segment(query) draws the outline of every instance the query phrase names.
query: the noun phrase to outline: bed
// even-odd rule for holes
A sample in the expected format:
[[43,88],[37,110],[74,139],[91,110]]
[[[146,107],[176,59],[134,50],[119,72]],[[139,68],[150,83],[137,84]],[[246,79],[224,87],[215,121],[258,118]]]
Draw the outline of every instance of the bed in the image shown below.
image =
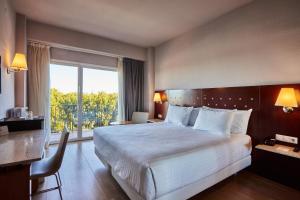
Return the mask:
[[162,122],[160,123],[153,123],[119,126],[103,127],[94,129],[94,136],[95,152],[99,159],[110,168],[113,176],[127,194],[133,200],[180,200],[187,199],[245,168],[251,164],[251,139],[248,135],[242,134],[233,134],[230,138],[212,134],[206,131],[192,129],[191,127],[182,127],[170,123]]

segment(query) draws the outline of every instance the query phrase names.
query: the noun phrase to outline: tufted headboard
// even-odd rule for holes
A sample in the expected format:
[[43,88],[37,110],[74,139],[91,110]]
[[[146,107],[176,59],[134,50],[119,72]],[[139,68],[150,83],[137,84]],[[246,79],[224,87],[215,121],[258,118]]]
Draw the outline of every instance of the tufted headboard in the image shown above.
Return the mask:
[[280,88],[285,87],[292,87],[296,89],[296,91],[300,91],[300,84],[291,84],[289,85],[281,85],[259,86],[237,87],[220,88],[198,89],[176,90],[172,90],[156,91],[167,96],[168,101],[162,104],[155,103],[155,118],[161,113],[165,118],[169,102],[170,104],[184,106],[192,106],[196,107],[205,106],[216,108],[233,109],[237,109],[244,110],[253,109],[249,123],[248,129],[248,133],[252,138],[253,144],[261,143],[266,137],[275,135],[275,132],[292,136],[300,137],[300,110],[298,107],[292,114],[286,114],[282,112],[282,108],[274,106],[278,93],[279,95]]

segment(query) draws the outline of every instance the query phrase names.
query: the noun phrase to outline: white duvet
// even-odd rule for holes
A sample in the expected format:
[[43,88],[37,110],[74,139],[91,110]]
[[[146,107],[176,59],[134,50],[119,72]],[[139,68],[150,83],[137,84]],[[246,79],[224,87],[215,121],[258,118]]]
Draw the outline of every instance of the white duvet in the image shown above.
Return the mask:
[[207,132],[193,129],[190,127],[181,127],[167,123],[151,123],[145,124],[104,127],[94,129],[94,140],[95,146],[102,158],[111,166],[113,171],[133,188],[145,199],[149,200],[157,198],[172,191],[199,180],[216,172],[237,161],[250,155],[251,151],[251,138],[247,135],[237,134],[233,135],[229,138],[211,134]]

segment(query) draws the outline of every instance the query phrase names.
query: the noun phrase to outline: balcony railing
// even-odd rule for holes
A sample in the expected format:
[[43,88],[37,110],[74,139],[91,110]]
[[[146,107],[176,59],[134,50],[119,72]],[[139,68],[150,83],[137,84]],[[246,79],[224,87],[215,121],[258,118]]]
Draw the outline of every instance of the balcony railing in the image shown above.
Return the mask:
[[[109,122],[116,121],[117,113],[117,105],[110,105],[102,106],[99,104],[94,105],[90,104],[85,104],[82,108],[82,130],[88,130],[92,129],[96,127],[105,126],[109,125]],[[71,132],[78,131],[78,106],[75,104],[58,104],[60,105],[51,106],[51,133],[57,133],[63,131],[65,125]]]

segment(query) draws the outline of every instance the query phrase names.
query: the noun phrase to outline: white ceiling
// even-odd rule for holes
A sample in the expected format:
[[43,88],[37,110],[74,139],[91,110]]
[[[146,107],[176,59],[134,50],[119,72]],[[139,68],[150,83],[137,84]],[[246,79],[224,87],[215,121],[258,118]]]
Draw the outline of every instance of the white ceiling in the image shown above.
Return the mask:
[[253,0],[13,0],[16,11],[27,16],[29,18],[41,22],[101,36],[145,47],[154,46],[190,30],[247,3]]

